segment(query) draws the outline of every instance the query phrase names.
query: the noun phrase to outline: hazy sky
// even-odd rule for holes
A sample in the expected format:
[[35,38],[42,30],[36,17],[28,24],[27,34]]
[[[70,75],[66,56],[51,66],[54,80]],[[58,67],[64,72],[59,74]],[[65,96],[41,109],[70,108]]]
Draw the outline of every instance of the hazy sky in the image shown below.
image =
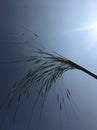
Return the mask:
[[[22,55],[33,55],[31,48],[36,47],[43,47],[52,52],[56,52],[70,59],[92,71],[97,73],[97,0],[36,0],[1,0],[0,7],[0,15],[1,19],[0,26],[0,59],[5,58],[17,56]],[[29,130],[60,130],[60,120],[62,120],[61,125],[63,130],[97,130],[97,81],[91,77],[79,71],[73,70],[74,71],[69,71],[64,74],[63,81],[59,81],[56,85],[57,90],[55,91],[60,91],[60,95],[62,94],[61,90],[59,86],[63,86],[62,82],[64,81],[64,87],[66,87],[70,90],[72,97],[71,102],[66,104],[66,109],[65,106],[63,110],[60,114],[56,100],[56,96],[53,89],[52,93],[48,96],[47,101],[43,110],[43,113],[39,127],[37,119],[38,121],[37,107],[30,125]],[[0,89],[1,87],[0,96],[1,100],[7,93],[8,89],[13,83],[16,80],[23,76],[27,69],[29,69],[27,65],[22,65],[0,64]],[[24,104],[20,109],[21,114],[17,116],[16,126],[14,129],[19,130],[24,130],[28,118],[29,120],[29,109],[30,105]],[[13,129],[12,125],[11,126],[7,125],[10,123],[7,120],[11,119],[10,113],[5,122],[6,126],[1,128],[4,130],[8,130],[8,126],[9,126],[9,130]],[[20,45],[12,44],[20,41],[24,42],[27,41],[32,41],[32,44]],[[39,38],[37,38],[32,34],[34,33],[38,34]],[[13,111],[11,108],[10,112]]]

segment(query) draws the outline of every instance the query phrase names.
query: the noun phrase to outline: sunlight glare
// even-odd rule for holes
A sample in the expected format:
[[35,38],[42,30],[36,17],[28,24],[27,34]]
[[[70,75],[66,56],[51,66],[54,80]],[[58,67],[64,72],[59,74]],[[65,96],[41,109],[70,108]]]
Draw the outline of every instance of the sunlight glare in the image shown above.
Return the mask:
[[80,31],[88,30],[92,29],[94,29],[92,30],[97,29],[97,21],[96,23],[86,26],[74,29],[72,29],[73,32]]

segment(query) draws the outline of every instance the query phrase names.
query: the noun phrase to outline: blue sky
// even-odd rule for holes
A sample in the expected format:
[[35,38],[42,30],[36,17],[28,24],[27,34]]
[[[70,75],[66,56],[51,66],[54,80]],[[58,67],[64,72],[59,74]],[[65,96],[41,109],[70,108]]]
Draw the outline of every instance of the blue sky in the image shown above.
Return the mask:
[[[97,0],[48,0],[12,0],[6,1],[8,0],[2,0],[0,6],[0,15],[1,19],[0,28],[0,58],[5,58],[18,56],[25,55],[34,55],[31,48],[36,47],[43,47],[52,52],[56,52],[68,58],[90,70],[97,73],[97,25]],[[63,129],[70,130],[97,130],[97,101],[96,103],[97,95],[97,81],[91,77],[84,73],[76,70],[72,70],[65,73],[63,79],[65,87],[69,88],[72,95],[71,106],[67,102],[67,108],[61,113],[62,125]],[[15,65],[4,64],[0,64],[0,73],[1,71],[0,78],[1,96],[1,100],[7,93],[8,89],[13,82],[23,76],[24,73],[29,69],[27,65],[21,65],[13,64]],[[56,96],[53,91],[47,99],[40,125],[40,130],[55,130],[53,129],[59,130],[60,128],[59,117],[57,105],[55,98]],[[16,124],[16,129],[20,130],[24,128],[25,120],[26,119],[22,120],[22,116],[26,113],[24,117],[28,119],[29,115],[23,110],[21,116],[17,115],[17,119],[21,119]],[[34,116],[35,116],[32,124],[31,124],[29,129],[38,130],[37,125],[37,119],[38,121],[37,112],[37,108]],[[11,45],[10,43],[20,42],[18,41],[32,41],[32,43],[21,46]],[[61,79],[56,85],[57,91],[60,91],[60,96],[62,93],[58,86],[62,85]],[[34,37],[33,33],[37,33],[39,36],[39,38]],[[24,104],[25,109],[29,111],[29,108]],[[64,116],[66,112],[68,116]],[[8,118],[11,118],[10,113]],[[7,129],[7,125],[4,129],[5,130]],[[22,106],[20,110],[22,112]],[[24,36],[22,35],[24,32]],[[14,128],[10,128],[10,130]]]

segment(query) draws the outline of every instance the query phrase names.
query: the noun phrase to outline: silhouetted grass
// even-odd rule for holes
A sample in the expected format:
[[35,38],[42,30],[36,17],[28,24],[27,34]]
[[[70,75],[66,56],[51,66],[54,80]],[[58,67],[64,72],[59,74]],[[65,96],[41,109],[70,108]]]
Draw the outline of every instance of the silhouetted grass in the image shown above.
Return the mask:
[[[5,105],[9,107],[10,107],[16,102],[18,103],[16,104],[20,104],[24,97],[30,98],[28,97],[32,95],[34,96],[35,94],[35,101],[32,109],[32,113],[39,99],[40,96],[42,100],[41,104],[42,108],[44,104],[47,96],[49,93],[49,92],[58,79],[62,77],[63,73],[69,70],[76,69],[80,70],[84,72],[97,79],[97,75],[93,73],[79,65],[68,59],[58,54],[52,53],[52,54],[40,49],[38,49],[36,55],[35,54],[31,56],[27,56],[16,58],[4,60],[0,61],[1,64],[1,62],[6,63],[18,63],[23,62],[28,63],[32,63],[32,67],[25,75],[21,80],[14,83],[8,96],[6,101],[1,106],[1,108]],[[65,100],[64,97],[66,96],[69,102],[71,98],[71,94],[69,90],[70,89],[65,89],[65,96],[60,98],[58,94],[57,95],[57,103],[58,101],[60,111],[62,111],[62,104],[65,104]],[[18,110],[18,105],[17,105],[14,117],[15,116]],[[37,38],[39,36],[35,34]],[[32,118],[30,118],[29,123],[31,119]]]

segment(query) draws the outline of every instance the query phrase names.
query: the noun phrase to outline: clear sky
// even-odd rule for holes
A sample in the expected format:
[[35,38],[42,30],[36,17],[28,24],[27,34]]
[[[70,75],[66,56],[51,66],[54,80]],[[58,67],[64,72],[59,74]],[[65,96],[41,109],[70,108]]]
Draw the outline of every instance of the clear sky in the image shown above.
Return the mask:
[[[42,47],[46,48],[49,52],[56,52],[68,58],[90,70],[97,73],[97,0],[1,0],[0,7],[0,16],[1,20],[0,25],[0,59],[5,58],[24,55],[34,55],[31,48],[36,47]],[[30,124],[29,130],[60,130],[60,123],[63,130],[97,130],[97,81],[83,72],[75,70],[64,73],[63,81],[62,79],[56,85],[57,90],[62,96],[62,90],[59,86],[65,87],[69,89],[72,95],[71,102],[66,101],[66,105],[60,113],[56,99],[55,91],[54,89],[48,97],[45,106],[43,110],[43,116],[42,114],[40,125],[38,125],[38,118],[39,114],[37,108],[34,113],[33,118]],[[2,101],[12,83],[22,77],[25,72],[29,69],[27,65],[23,65],[13,64],[15,65],[7,64],[0,64],[0,97]],[[21,106],[20,111],[17,117],[16,126],[14,129],[19,130],[24,130],[27,120],[30,114],[29,109],[30,105],[25,104]],[[2,127],[4,130],[8,130],[8,125],[10,130],[13,130],[13,126],[9,126],[9,122],[8,120],[11,120],[11,116],[10,113],[5,122],[6,125]],[[26,41],[30,41],[30,44],[16,45],[20,41],[24,42]],[[34,36],[34,33],[38,34],[39,38]],[[1,111],[0,113],[3,118],[3,114]],[[12,108],[9,113],[13,112]]]

